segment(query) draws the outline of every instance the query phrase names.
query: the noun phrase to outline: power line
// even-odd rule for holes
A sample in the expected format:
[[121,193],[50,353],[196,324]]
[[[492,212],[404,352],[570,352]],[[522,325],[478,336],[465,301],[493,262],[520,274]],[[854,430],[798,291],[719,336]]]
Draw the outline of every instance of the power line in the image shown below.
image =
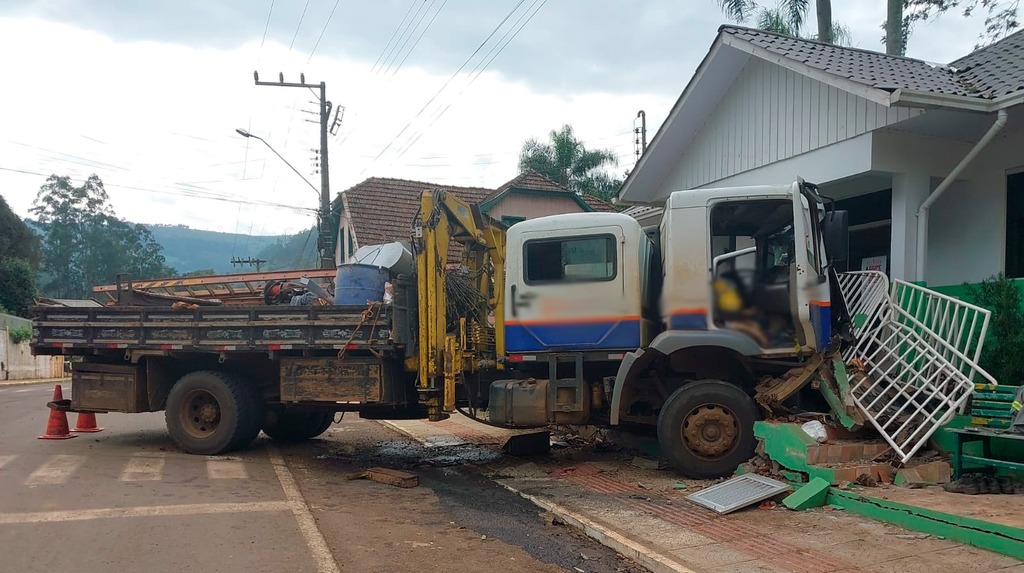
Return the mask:
[[[422,30],[416,40],[402,58],[400,63],[396,66],[394,65],[398,60],[406,46],[413,37],[422,22],[424,21],[436,2],[436,0],[432,0],[422,15],[412,28],[410,32],[396,53],[389,67],[395,66],[391,74],[393,76],[399,71],[402,65],[414,50],[425,33],[440,12],[440,9],[444,7],[445,1],[427,24]],[[387,74],[388,69],[385,69],[383,73]]]
[[452,75],[431,97],[423,106],[388,143],[374,159],[359,175],[363,174],[391,148],[396,140],[404,134],[408,129],[451,83],[483,48],[505,23],[519,8],[526,0],[519,0],[517,3],[463,63]]
[[[261,54],[269,28],[273,11],[275,0],[271,0],[267,19],[263,35],[260,46],[260,54]],[[257,62],[260,60],[258,58]]]
[[447,3],[448,0],[443,0],[441,5],[431,18],[431,19],[423,29],[412,46],[402,59],[398,66],[392,74],[393,75],[397,74],[416,47],[427,31],[431,26],[436,18]]
[[[521,31],[546,4],[547,0],[536,0],[502,36],[470,73],[470,80],[454,98],[430,120],[430,123],[420,130],[398,153],[394,160],[399,159],[418,142],[421,136],[440,119],[463,93],[469,88],[490,64]],[[525,21],[522,19],[529,14]]]
[[305,4],[298,23],[294,32],[293,37],[289,46],[289,53],[291,52],[298,34],[299,30],[304,19],[305,14],[309,4],[309,0],[306,0]]
[[307,61],[307,65],[310,62],[318,47],[328,27],[339,4],[341,0],[336,0],[334,5],[329,15],[313,48]]
[[[401,52],[422,20],[421,13],[426,5],[427,0],[422,0],[416,12],[402,31],[399,37],[396,41],[392,49],[385,60],[386,67],[383,63],[381,73],[386,74]],[[401,42],[404,37],[404,43]],[[395,56],[392,58],[392,53]]]
[[[193,189],[185,188],[158,189],[115,183],[104,183],[104,187],[116,189],[125,189],[158,194],[173,195],[241,204],[241,205],[260,206],[286,209],[298,212],[308,212],[317,213],[317,209],[303,207],[261,200],[245,199],[235,196],[217,193],[206,189],[200,188]],[[0,170],[35,176],[48,177],[55,174],[51,174],[0,166]]]
[[382,49],[381,53],[375,61],[371,69],[371,73],[374,73],[377,69],[386,51],[390,55],[389,49],[398,32],[402,27],[412,10],[416,5],[417,0],[413,0],[410,6],[402,20],[396,28],[385,47]]

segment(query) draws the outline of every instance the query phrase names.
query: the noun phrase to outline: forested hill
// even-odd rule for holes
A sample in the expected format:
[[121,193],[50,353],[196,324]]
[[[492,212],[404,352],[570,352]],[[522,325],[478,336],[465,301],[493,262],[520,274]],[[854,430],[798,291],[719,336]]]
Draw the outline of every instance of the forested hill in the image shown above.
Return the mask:
[[256,271],[255,267],[231,265],[232,258],[247,259],[263,259],[268,261],[261,267],[265,270],[276,270],[296,268],[313,268],[317,267],[316,232],[303,231],[294,235],[257,236],[192,229],[182,225],[146,225],[155,239],[162,247],[167,266],[174,268],[181,274],[212,270],[215,274]]

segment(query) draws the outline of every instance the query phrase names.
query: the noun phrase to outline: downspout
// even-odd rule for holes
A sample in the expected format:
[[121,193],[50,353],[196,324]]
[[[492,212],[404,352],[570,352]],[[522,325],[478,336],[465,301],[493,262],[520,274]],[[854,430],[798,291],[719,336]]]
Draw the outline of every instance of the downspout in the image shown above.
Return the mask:
[[1005,109],[1000,109],[996,119],[987,132],[961,160],[924,201],[917,212],[917,231],[916,270],[915,279],[923,284],[925,275],[928,238],[929,209],[949,187],[962,172],[1003,128],[1007,122],[1008,114]]

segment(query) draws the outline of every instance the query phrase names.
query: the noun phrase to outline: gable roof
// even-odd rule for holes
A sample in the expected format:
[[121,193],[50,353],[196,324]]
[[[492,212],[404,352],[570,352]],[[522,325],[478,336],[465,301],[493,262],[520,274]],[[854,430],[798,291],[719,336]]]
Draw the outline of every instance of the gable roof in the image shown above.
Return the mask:
[[949,65],[956,69],[959,78],[973,89],[980,97],[993,98],[1010,95],[1024,89],[1024,31],[1020,31],[955,61]]
[[635,192],[639,197],[659,183],[673,157],[686,148],[729,89],[751,57],[758,58],[887,107],[898,106],[990,112],[1024,102],[1024,30],[947,65],[933,64],[921,60],[786,36],[738,26],[720,26],[717,37],[648,147],[617,193],[627,200]]
[[596,197],[578,194],[533,169],[529,169],[502,185],[487,197],[480,205],[485,211],[498,202],[498,200],[509,192],[514,190],[559,193],[565,194],[571,197],[586,211],[617,212],[617,208],[613,205]]
[[359,244],[368,245],[410,240],[412,224],[419,209],[423,191],[442,189],[469,203],[480,203],[491,193],[491,189],[442,185],[432,183],[388,178],[372,177],[344,191],[334,202],[342,201],[351,215],[350,220],[354,227]]
[[1024,30],[1015,33],[993,44],[980,49],[947,65],[936,64],[913,58],[890,55],[873,51],[822,43],[814,40],[795,38],[738,26],[721,26],[718,35],[742,41],[752,47],[823,72],[832,76],[891,93],[898,90],[990,100],[1024,90]]
[[890,91],[901,88],[955,95],[970,95],[969,89],[959,81],[954,71],[946,66],[938,66],[915,59],[884,54],[862,49],[844,47],[811,40],[790,37],[753,29],[731,26],[720,27],[721,34],[742,40],[771,53],[870,87]]

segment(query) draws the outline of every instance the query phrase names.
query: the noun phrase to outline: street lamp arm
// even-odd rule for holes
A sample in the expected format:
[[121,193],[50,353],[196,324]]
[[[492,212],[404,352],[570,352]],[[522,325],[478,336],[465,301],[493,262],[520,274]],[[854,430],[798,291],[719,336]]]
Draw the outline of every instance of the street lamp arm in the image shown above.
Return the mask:
[[253,138],[259,140],[266,146],[290,168],[319,195],[320,191],[310,182],[289,162],[282,156],[267,142],[262,138],[243,129],[236,129],[235,131],[240,135],[247,138]]

